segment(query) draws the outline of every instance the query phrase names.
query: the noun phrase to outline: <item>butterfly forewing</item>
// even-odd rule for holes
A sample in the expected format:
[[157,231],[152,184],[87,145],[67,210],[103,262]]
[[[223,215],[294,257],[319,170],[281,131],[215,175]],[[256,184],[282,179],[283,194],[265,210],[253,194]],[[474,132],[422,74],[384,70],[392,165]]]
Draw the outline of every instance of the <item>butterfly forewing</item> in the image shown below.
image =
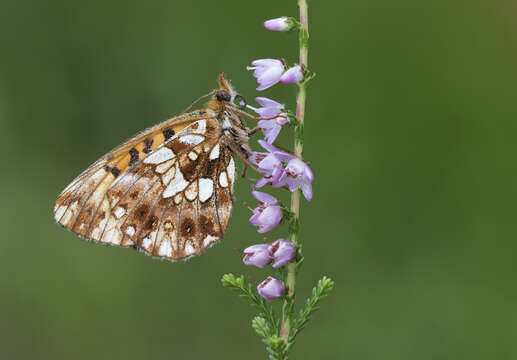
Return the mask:
[[54,211],[57,222],[85,238],[104,243],[124,247],[133,246],[151,255],[172,260],[182,259],[197,255],[220,239],[225,232],[231,212],[235,174],[235,164],[230,151],[221,141],[221,128],[212,111],[199,110],[175,118],[140,133],[93,164],[67,187],[58,199]]

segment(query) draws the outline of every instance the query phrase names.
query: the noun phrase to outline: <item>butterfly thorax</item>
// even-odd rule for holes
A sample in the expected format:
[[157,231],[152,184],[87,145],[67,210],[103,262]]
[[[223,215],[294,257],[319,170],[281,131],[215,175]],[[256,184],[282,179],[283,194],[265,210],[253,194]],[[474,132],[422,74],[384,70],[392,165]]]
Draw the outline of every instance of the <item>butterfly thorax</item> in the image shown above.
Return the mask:
[[224,78],[220,79],[221,88],[215,92],[213,101],[209,102],[208,107],[217,114],[216,116],[217,120],[220,125],[224,144],[228,146],[233,152],[239,152],[240,154],[245,156],[249,138],[249,132],[244,121],[237,112],[234,102],[236,95],[236,93]]

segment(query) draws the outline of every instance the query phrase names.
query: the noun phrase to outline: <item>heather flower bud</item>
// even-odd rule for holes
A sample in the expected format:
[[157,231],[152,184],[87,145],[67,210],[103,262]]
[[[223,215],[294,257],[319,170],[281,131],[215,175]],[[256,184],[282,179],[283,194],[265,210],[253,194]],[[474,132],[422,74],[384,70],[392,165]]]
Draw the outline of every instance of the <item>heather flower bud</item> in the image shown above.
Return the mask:
[[294,24],[294,22],[292,18],[286,17],[281,17],[279,18],[271,19],[264,22],[264,27],[269,30],[274,31],[279,31],[283,32],[288,31],[293,28]]
[[283,282],[279,280],[272,277],[269,277],[260,283],[257,287],[258,294],[263,298],[269,301],[275,299],[279,298],[283,296],[285,292],[285,286]]
[[281,76],[279,80],[283,83],[296,83],[302,80],[303,80],[304,76],[303,68],[299,65],[298,65],[289,69],[284,73]]
[[293,243],[285,239],[278,239],[269,246],[269,250],[275,262],[272,266],[274,268],[278,268],[283,266],[288,263],[294,258],[296,254],[296,250]]
[[262,268],[268,264],[272,259],[269,248],[269,244],[256,244],[258,245],[253,245],[245,249],[243,252],[245,255],[243,259],[244,264],[249,265],[256,266]]

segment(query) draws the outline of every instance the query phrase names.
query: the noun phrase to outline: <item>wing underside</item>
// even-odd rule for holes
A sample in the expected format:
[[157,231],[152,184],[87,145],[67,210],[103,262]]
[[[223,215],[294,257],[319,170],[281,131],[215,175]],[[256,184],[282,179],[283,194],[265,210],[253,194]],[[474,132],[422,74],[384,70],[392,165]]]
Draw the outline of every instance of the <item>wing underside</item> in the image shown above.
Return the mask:
[[235,177],[235,164],[231,152],[221,141],[221,130],[217,120],[198,111],[187,114],[192,120],[188,122],[182,119],[166,122],[136,136],[96,162],[71,183],[61,194],[54,209],[55,218],[58,223],[82,237],[99,243],[125,247],[133,247],[153,256],[173,260],[185,259],[199,254],[222,238],[226,230],[233,203],[233,188]]

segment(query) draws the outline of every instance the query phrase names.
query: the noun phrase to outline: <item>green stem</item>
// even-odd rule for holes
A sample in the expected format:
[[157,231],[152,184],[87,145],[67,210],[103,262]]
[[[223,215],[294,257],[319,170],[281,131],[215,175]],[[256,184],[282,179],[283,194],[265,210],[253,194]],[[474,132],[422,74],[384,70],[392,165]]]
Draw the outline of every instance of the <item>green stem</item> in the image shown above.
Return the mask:
[[[287,293],[284,302],[282,323],[280,333],[280,337],[289,345],[289,336],[291,328],[296,279],[296,262],[294,261],[287,265],[287,276],[286,283]],[[299,64],[306,68],[308,67],[308,11],[307,0],[298,0],[298,4],[300,12],[299,19],[300,24],[299,35],[299,42],[300,46],[299,55]],[[301,81],[298,85],[298,90],[296,108],[296,116],[299,122],[298,127],[303,127],[305,114],[306,90],[305,82]],[[295,221],[298,221],[300,212],[300,190],[295,190],[291,196],[291,211],[296,218]],[[303,137],[299,135],[304,133],[295,130],[295,155],[302,160],[303,146]],[[298,243],[298,228],[296,225],[290,233],[289,240],[296,246]]]

